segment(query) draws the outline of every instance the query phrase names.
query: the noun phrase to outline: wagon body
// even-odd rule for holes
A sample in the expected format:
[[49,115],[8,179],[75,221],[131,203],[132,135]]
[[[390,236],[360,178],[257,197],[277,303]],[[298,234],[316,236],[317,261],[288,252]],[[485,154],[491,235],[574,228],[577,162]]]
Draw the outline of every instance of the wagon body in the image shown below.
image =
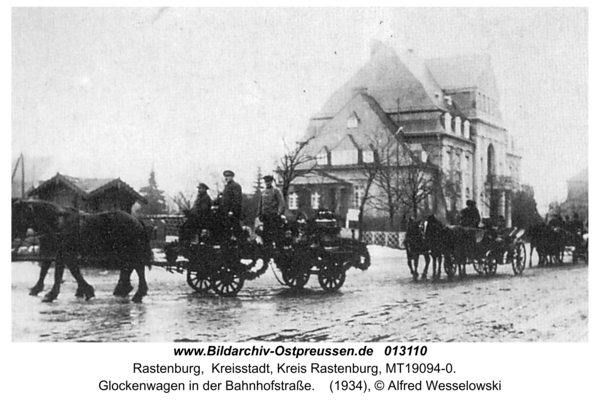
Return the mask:
[[315,220],[291,224],[284,220],[268,238],[273,239],[264,243],[261,230],[255,238],[246,230],[236,235],[215,236],[200,234],[197,239],[170,243],[165,246],[166,266],[180,272],[185,272],[188,284],[197,292],[211,290],[222,296],[235,296],[242,288],[245,282],[260,277],[271,266],[278,271],[281,278],[277,277],[281,283],[295,289],[302,289],[308,282],[311,275],[317,275],[320,287],[329,292],[339,290],[345,282],[347,270],[352,267],[365,270],[370,266],[370,258],[366,244],[361,241],[339,237],[339,228],[328,215],[319,214]]

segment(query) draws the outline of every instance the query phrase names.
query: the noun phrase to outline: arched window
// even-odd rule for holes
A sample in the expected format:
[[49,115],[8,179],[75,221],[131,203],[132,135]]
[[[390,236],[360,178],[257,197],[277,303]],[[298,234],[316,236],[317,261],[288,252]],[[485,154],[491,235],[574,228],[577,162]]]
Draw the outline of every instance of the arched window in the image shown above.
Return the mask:
[[460,116],[456,116],[454,120],[454,130],[457,136],[462,136],[462,125]]
[[496,174],[496,163],[495,152],[494,148],[492,144],[491,143],[488,147],[487,154],[487,171],[488,177],[490,177]]
[[467,120],[465,120],[464,123],[463,132],[463,136],[468,139],[470,139],[470,122]]
[[449,113],[445,113],[444,118],[444,128],[447,133],[451,133],[452,131],[451,123],[452,119],[451,115]]

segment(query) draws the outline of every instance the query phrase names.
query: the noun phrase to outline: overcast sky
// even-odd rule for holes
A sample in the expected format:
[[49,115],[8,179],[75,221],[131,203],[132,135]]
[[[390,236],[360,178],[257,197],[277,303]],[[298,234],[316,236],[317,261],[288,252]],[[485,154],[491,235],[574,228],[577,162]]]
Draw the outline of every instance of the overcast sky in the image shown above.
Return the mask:
[[382,40],[400,48],[412,48],[424,58],[479,52],[490,53],[500,91],[502,110],[507,127],[523,150],[522,182],[532,184],[542,213],[548,202],[566,198],[566,180],[587,166],[588,142],[588,17],[586,9],[473,9],[469,8],[423,9],[134,9],[45,9],[25,8],[12,11],[12,158],[23,152],[31,163],[35,161],[35,179],[44,181],[58,172],[78,177],[120,177],[137,189],[146,184],[151,168],[155,169],[159,186],[172,196],[181,191],[192,193],[200,180],[212,187],[224,169],[233,169],[245,190],[250,192],[256,169],[272,170],[276,158],[282,154],[284,137],[289,144],[303,135],[310,116],[318,111],[328,97],[368,60],[371,40]]

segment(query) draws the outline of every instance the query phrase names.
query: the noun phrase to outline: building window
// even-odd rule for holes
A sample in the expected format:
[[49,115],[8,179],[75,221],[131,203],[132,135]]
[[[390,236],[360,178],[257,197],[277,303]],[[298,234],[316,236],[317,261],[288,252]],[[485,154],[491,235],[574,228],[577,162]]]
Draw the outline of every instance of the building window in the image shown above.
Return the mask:
[[350,165],[358,163],[358,150],[339,150],[331,152],[331,165]]
[[451,133],[451,128],[452,130],[451,123],[451,116],[449,113],[445,113],[444,118],[444,128],[447,133]]
[[357,128],[360,121],[360,120],[356,114],[357,113],[352,113],[352,115],[348,118],[347,123],[347,128]]
[[321,153],[316,156],[317,161],[317,164],[320,165],[328,165],[328,157],[327,153]]
[[360,208],[360,205],[365,195],[365,187],[363,186],[354,186],[354,190],[353,194],[352,203],[353,208],[357,209]]
[[297,210],[298,208],[298,194],[296,193],[290,193],[288,199],[288,206],[289,210]]
[[446,157],[444,161],[444,168],[446,171],[450,171],[451,169],[452,152],[451,151],[447,151],[446,153]]
[[316,210],[319,209],[320,198],[320,194],[317,192],[315,192],[311,194],[311,208]]
[[374,161],[374,152],[371,150],[364,150],[366,151],[362,151],[362,162],[365,163],[373,163]]
[[457,136],[462,136],[462,124],[461,119],[458,115],[454,120],[454,130]]
[[470,139],[470,122],[467,120],[465,120],[464,123],[463,132],[463,136],[468,139]]

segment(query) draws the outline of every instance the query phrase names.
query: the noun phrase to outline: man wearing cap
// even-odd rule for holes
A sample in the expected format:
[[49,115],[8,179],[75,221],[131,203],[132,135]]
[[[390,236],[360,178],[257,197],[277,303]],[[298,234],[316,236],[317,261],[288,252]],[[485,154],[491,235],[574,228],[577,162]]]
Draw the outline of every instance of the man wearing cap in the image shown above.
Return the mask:
[[463,209],[460,213],[460,225],[465,227],[478,228],[479,224],[480,224],[481,220],[480,214],[476,206],[475,201],[471,200],[466,200],[467,207]]
[[223,212],[240,220],[242,213],[242,188],[234,179],[235,174],[230,170],[225,170],[223,174],[226,184],[222,193],[221,206]]
[[273,185],[274,177],[270,175],[263,176],[266,188],[261,193],[258,207],[259,219],[264,223],[263,234],[265,241],[272,241],[277,234],[277,230],[281,222],[280,216],[285,212],[285,201],[281,190]]
[[212,201],[206,190],[210,189],[205,183],[200,183],[197,187],[197,197],[191,211],[194,217],[196,226],[199,229],[206,226],[207,224],[212,204]]

